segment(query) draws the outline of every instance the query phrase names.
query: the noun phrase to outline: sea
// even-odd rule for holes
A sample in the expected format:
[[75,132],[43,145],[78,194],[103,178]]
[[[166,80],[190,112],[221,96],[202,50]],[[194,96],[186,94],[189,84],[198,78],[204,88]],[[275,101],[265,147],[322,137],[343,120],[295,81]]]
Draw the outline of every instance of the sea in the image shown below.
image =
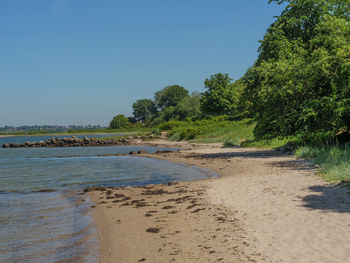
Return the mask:
[[[151,184],[161,184],[173,181],[185,181],[198,180],[217,176],[212,172],[198,167],[179,164],[171,162],[141,157],[114,155],[134,151],[143,150],[151,153],[163,149],[158,147],[128,146],[97,146],[93,147],[35,148],[0,148],[0,263],[51,263],[81,262],[98,263],[98,247],[97,234],[90,211],[92,203],[89,199],[79,195],[83,189],[93,186],[115,187],[120,186],[135,186]],[[17,137],[0,137],[0,145],[7,143],[22,143],[28,141],[42,141],[50,136],[19,136]],[[90,137],[85,134],[77,137]],[[165,150],[177,150],[172,147]]]

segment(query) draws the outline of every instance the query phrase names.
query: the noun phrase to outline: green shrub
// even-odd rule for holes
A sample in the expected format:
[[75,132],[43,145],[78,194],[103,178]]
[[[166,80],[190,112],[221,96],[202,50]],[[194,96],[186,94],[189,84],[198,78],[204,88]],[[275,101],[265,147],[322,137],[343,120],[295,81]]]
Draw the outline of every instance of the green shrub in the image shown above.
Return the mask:
[[295,155],[300,158],[313,159],[314,162],[320,166],[320,171],[323,178],[328,181],[332,182],[336,182],[345,181],[350,182],[350,144],[336,145],[329,146],[325,144],[320,146],[304,146],[297,149]]
[[175,133],[173,134],[169,137],[167,138],[171,141],[181,141],[181,138],[180,133]]
[[177,127],[184,125],[185,125],[185,122],[179,121],[170,121],[163,123],[158,126],[159,130],[162,131],[167,131],[172,130]]
[[110,123],[110,128],[115,129],[125,128],[129,126],[130,126],[130,122],[129,122],[128,118],[127,118],[122,114],[118,114],[120,115],[115,116]]
[[161,134],[161,132],[159,128],[154,128],[156,129],[153,129],[151,133],[157,136],[160,136]]

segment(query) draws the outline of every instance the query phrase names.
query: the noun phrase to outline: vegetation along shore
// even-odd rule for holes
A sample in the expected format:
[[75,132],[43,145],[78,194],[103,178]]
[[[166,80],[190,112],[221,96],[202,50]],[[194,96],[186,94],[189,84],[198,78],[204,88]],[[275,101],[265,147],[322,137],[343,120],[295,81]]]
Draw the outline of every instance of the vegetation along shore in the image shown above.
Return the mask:
[[[168,86],[156,92],[153,99],[139,99],[132,104],[133,116],[128,118],[119,113],[110,123],[110,128],[149,127],[156,136],[166,131],[168,139],[167,145],[175,145],[180,142],[190,150],[149,156],[204,167],[215,171],[223,177],[196,182],[165,186],[148,186],[140,188],[121,188],[90,191],[89,195],[96,205],[93,210],[99,232],[101,262],[121,261],[126,262],[196,262],[200,261],[223,262],[347,262],[349,258],[349,223],[350,201],[347,187],[350,181],[350,120],[349,88],[350,78],[350,1],[311,0],[280,1],[270,0],[279,4],[286,4],[285,9],[269,28],[260,44],[258,58],[240,79],[233,81],[227,74],[219,73],[210,76],[204,81],[205,93],[190,93],[183,87],[176,84]],[[303,160],[295,157],[313,159],[314,163]],[[313,174],[319,173],[328,183]]]
[[99,251],[99,262],[197,262],[202,261],[217,262],[346,262],[349,257],[349,241],[350,199],[347,189],[325,182],[315,175],[318,168],[310,162],[296,158],[285,152],[255,148],[224,148],[218,143],[205,144],[197,143],[162,141],[144,142],[144,145],[176,147],[181,151],[136,155],[203,167],[215,171],[220,177],[192,182],[170,183],[166,185],[152,185],[137,187],[95,187],[84,190],[82,194],[85,198],[90,197],[94,204],[91,209],[98,229]]
[[[17,145],[4,144],[3,148],[24,147],[60,147],[135,144],[178,148],[180,151],[130,154],[130,158],[153,158],[206,168],[217,173],[218,177],[192,182],[172,182],[166,185],[150,185],[138,187],[91,187],[79,193],[84,200],[91,199],[91,210],[98,232],[100,262],[291,262],[299,263],[318,262],[349,262],[350,252],[350,112],[350,0],[269,0],[268,3],[284,5],[285,9],[268,28],[260,44],[256,60],[240,79],[233,80],[227,73],[214,73],[204,80],[204,92],[189,92],[184,86],[174,83],[160,89],[148,98],[137,99],[132,105],[133,116],[116,115],[110,122],[109,127],[77,130],[60,130],[63,134],[86,133],[118,133],[126,136],[93,139],[70,137]],[[21,134],[40,134],[51,131],[4,131],[2,135]]]

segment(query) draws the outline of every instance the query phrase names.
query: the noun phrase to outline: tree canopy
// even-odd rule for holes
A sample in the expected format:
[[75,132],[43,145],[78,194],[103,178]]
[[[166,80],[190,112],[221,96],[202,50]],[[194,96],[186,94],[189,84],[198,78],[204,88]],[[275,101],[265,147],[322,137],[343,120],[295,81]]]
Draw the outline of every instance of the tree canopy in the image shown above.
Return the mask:
[[210,115],[234,115],[237,106],[238,98],[237,88],[231,83],[232,79],[226,74],[219,73],[211,76],[204,81],[205,87],[207,89],[203,94],[200,101],[200,106],[203,113]]
[[133,109],[133,115],[135,119],[135,120],[144,122],[147,121],[151,120],[156,116],[157,112],[156,106],[154,102],[152,100],[148,99],[140,99],[133,103],[132,107]]
[[127,118],[122,114],[118,114],[120,115],[115,116],[110,123],[110,128],[114,129],[118,129],[127,127],[130,123],[129,124],[128,118]]
[[342,130],[350,130],[350,33],[349,16],[350,0],[270,0],[269,2],[287,3],[286,8],[273,24],[269,27],[260,45],[258,58],[254,65],[249,69],[243,78],[246,88],[242,97],[245,105],[249,105],[248,111],[257,121],[255,133],[261,137],[284,136],[300,133],[308,134],[318,132],[328,132],[334,134]]
[[164,109],[172,106],[176,106],[182,99],[188,96],[188,92],[184,87],[177,85],[173,85],[165,87],[161,90],[156,92],[154,95],[155,102],[158,107],[162,110],[164,110]]

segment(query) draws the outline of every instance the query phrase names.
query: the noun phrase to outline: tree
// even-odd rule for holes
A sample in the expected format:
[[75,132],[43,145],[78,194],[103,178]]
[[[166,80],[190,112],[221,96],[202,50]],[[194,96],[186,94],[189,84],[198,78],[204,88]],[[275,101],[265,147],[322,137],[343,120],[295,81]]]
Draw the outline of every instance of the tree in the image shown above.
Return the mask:
[[238,93],[236,87],[231,83],[232,79],[226,74],[219,73],[211,76],[204,81],[205,87],[207,89],[203,94],[200,100],[200,107],[203,113],[211,115],[235,115],[238,99]]
[[273,24],[268,29],[260,46],[258,59],[243,77],[246,87],[243,96],[251,116],[255,117],[257,123],[254,134],[261,137],[284,136],[300,133],[305,135],[319,132],[335,134],[344,130],[350,130],[350,29],[349,25],[350,7],[350,0],[270,0],[269,2],[287,3],[286,8]]
[[149,99],[142,99],[138,100],[132,105],[134,118],[138,121],[142,121],[143,122],[151,120],[156,116],[157,112],[156,106],[155,105],[153,101]]
[[114,129],[118,129],[127,127],[130,123],[129,124],[128,118],[127,118],[122,114],[118,114],[120,115],[115,116],[110,123],[110,128]]
[[193,92],[191,96],[186,97],[181,100],[176,107],[176,113],[178,117],[179,120],[185,120],[186,118],[193,117],[199,117],[201,113],[200,108],[200,104],[201,94],[197,92]]
[[163,110],[168,107],[172,106],[176,106],[182,99],[188,96],[188,92],[184,87],[177,85],[170,85],[172,86],[168,86],[161,90],[156,92],[154,95],[156,105],[162,110]]

